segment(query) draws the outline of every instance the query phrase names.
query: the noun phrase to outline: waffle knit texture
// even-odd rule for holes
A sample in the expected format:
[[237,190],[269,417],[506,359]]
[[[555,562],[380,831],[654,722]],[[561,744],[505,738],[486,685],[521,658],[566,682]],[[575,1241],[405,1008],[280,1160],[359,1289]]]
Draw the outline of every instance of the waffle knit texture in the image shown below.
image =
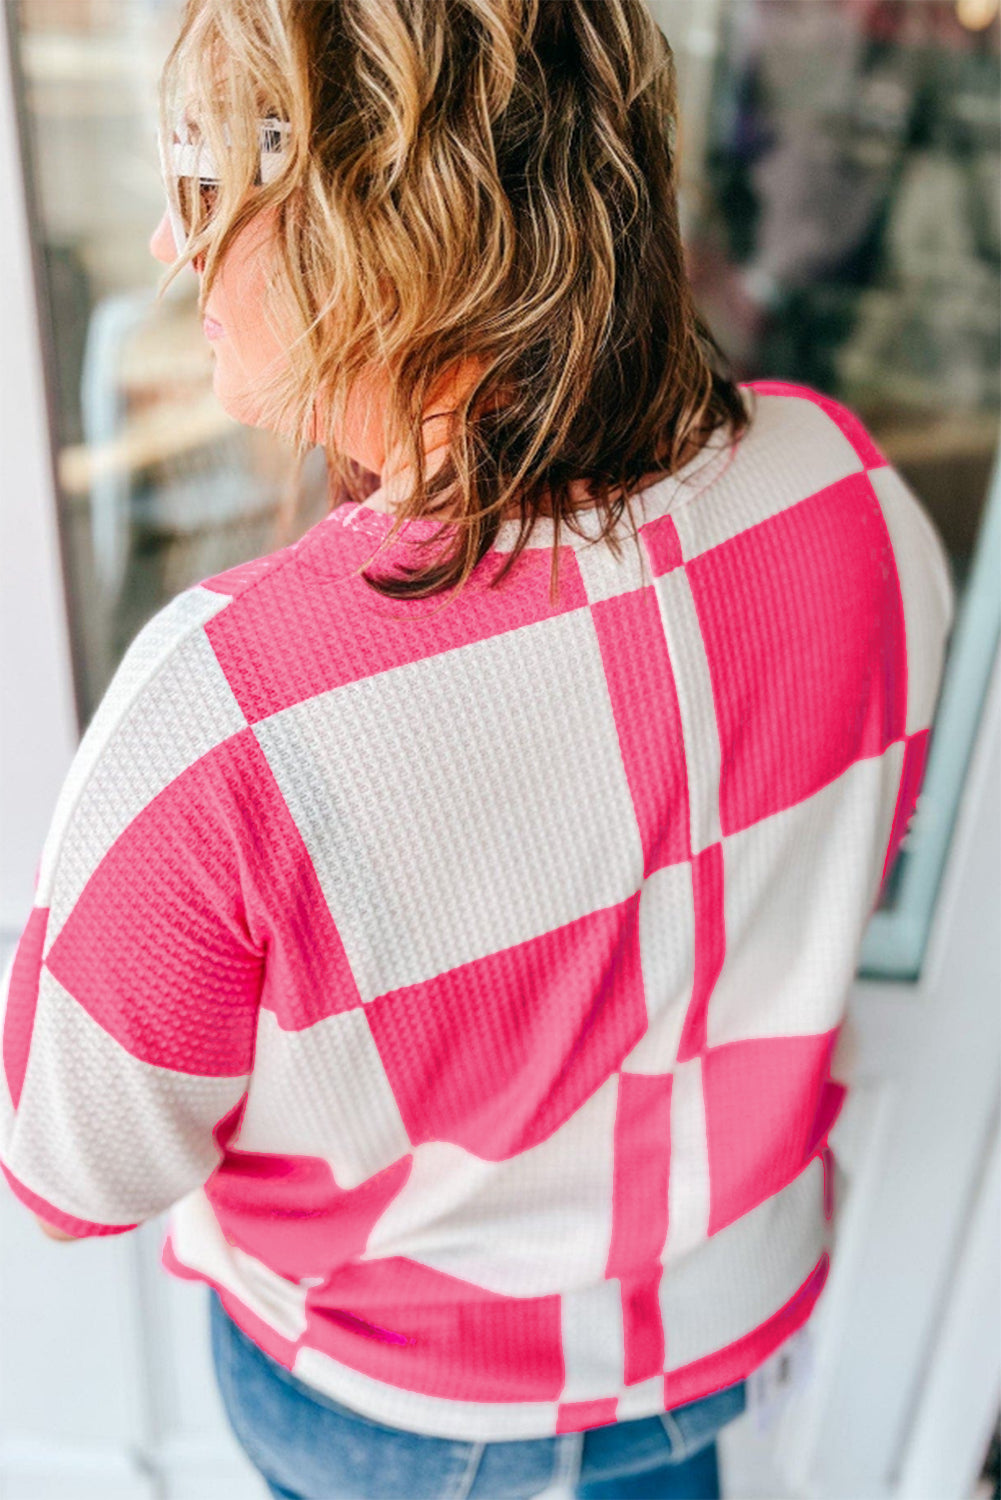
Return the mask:
[[[941,540],[917,500],[851,410],[806,386],[762,379],[740,386],[755,415],[741,440],[717,436],[685,469],[645,491],[620,549],[564,531],[558,602],[549,600],[551,521],[544,518],[502,587],[488,589],[518,531],[508,521],[457,599],[386,600],[359,578],[392,517],[345,501],[292,545],[184,588],[136,634],[82,739],[56,804],[26,925],[3,978],[0,1164],[11,1190],[42,1218],[78,1237],[124,1233],[170,1210],[160,1255],[167,1273],[214,1286],[243,1331],[310,1388],[390,1426],[469,1441],[541,1437],[659,1413],[747,1376],[807,1320],[829,1274],[833,1210],[829,1134],[847,1092],[835,1054],[864,931],[916,805],[954,610],[953,582]],[[418,518],[373,566],[388,572],[438,526]]]

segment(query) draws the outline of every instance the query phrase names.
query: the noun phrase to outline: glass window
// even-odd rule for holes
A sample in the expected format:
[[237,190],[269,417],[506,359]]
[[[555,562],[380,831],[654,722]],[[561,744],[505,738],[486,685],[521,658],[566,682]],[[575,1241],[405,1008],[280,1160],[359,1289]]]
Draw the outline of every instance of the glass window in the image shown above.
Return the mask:
[[803,382],[842,400],[857,413],[928,511],[946,544],[959,600],[924,783],[911,828],[866,934],[862,974],[913,979],[919,971],[934,899],[998,638],[998,442],[1001,405],[1001,111],[998,0],[732,0],[732,4],[653,0],[650,7],[676,52],[682,106],[680,146],[682,224],[698,306],[740,379],[775,378]]
[[181,0],[17,0],[14,36],[26,185],[39,260],[61,529],[80,724],[86,726],[126,647],[144,622],[173,595],[193,582],[294,540],[328,510],[326,466],[321,448],[313,451],[301,476],[294,475],[290,447],[273,434],[239,424],[223,410],[212,389],[212,355],[197,313],[197,278],[190,268],[181,273],[158,304],[154,294],[165,267],[151,256],[148,244],[165,208],[156,140],[156,88],[159,71],[180,24]]

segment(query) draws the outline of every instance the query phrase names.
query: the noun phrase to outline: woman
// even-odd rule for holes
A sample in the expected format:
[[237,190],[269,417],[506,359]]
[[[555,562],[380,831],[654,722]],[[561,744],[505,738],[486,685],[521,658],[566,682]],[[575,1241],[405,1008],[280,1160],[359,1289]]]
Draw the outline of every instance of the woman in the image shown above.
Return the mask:
[[854,415],[819,392],[777,381],[731,382],[693,308],[677,222],[673,57],[639,0],[190,0],[162,78],[161,141],[169,208],[150,245],[172,272],[195,267],[220,402],[235,416],[328,452],[334,508],[296,543],[186,588],[136,636],[83,740],[54,816],[6,996],[4,1173],[28,1206],[65,1238],[124,1232],[170,1208],[164,1268],[210,1286],[215,1367],[235,1435],[275,1496],[459,1497],[719,1495],[715,1433],[745,1409],[747,1382],[809,1319],[831,1264],[831,1128],[845,1095],[834,1056],[862,935],[915,803],[954,605],[947,562],[926,515]]

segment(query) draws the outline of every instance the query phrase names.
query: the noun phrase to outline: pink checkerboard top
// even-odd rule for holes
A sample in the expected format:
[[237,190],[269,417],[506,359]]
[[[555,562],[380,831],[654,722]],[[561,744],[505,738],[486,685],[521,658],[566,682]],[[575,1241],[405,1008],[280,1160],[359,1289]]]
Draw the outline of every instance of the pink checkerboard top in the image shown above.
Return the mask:
[[[846,1093],[834,1053],[863,934],[916,802],[955,608],[948,559],[925,512],[850,409],[803,385],[758,380],[744,385],[752,426],[642,494],[636,532],[620,548],[565,532],[557,600],[550,599],[550,522],[543,522],[501,586],[490,588],[517,529],[508,522],[458,598],[398,601],[374,594],[359,575],[392,518],[345,502],[292,545],[184,589],[135,636],[81,741],[55,807],[26,926],[4,976],[0,1162],[11,1190],[44,1219],[79,1237],[123,1233],[170,1209],[161,1262],[168,1273],[213,1285],[242,1329],[309,1387],[389,1425],[468,1440],[546,1436],[663,1411],[747,1376],[807,1319],[828,1274],[832,1212],[828,1134]],[[437,528],[425,519],[394,540],[389,564]]]

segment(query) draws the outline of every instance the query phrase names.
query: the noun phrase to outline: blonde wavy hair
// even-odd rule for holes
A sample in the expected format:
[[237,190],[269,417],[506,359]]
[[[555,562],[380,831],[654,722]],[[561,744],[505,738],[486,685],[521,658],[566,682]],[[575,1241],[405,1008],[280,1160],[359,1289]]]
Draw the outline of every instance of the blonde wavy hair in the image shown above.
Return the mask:
[[[554,520],[550,597],[557,599],[560,526],[580,534],[577,509],[593,509],[617,557],[619,518],[644,474],[673,471],[725,423],[734,442],[748,425],[749,412],[692,300],[677,215],[677,95],[673,52],[641,0],[188,0],[159,85],[159,128],[166,143],[182,111],[214,156],[221,178],[211,209],[185,204],[188,236],[159,291],[191,260],[203,258],[199,307],[203,312],[227,246],[255,214],[273,205],[277,232],[265,314],[275,327],[293,328],[286,364],[259,393],[266,424],[290,438],[299,460],[320,441],[328,448],[332,494],[363,500],[372,487],[331,438],[356,377],[375,363],[390,376],[384,435],[416,477],[383,546],[415,515],[439,516],[434,559],[365,582],[390,598],[410,598],[460,590],[510,514],[520,513],[517,542],[492,584],[501,583],[543,513]],[[444,464],[428,477],[420,429],[427,406],[447,372],[470,358],[483,374],[455,409]],[[258,121],[288,121],[289,142],[276,176],[260,181]],[[317,430],[318,396],[323,393],[325,429]]]

